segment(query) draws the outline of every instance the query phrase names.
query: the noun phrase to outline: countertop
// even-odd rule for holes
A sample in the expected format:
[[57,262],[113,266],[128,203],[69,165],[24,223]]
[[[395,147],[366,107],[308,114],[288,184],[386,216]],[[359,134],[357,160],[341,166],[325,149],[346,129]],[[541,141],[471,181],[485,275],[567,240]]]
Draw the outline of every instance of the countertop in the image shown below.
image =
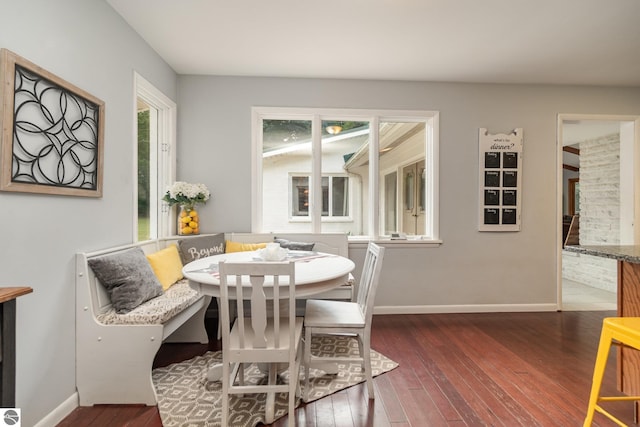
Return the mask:
[[623,261],[640,264],[640,245],[599,245],[577,246],[573,246],[567,245],[564,249],[570,252],[610,258]]
[[32,288],[28,287],[0,287],[0,304],[16,298],[22,295],[24,295],[32,292]]

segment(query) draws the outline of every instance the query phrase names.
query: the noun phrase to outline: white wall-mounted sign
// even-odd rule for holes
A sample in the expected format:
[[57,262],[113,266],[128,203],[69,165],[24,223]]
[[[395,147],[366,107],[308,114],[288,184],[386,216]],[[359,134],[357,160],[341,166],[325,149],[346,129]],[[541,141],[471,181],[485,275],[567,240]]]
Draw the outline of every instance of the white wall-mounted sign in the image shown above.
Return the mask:
[[523,128],[518,128],[507,134],[489,134],[486,128],[479,128],[479,231],[519,231],[521,224],[521,192],[523,137]]

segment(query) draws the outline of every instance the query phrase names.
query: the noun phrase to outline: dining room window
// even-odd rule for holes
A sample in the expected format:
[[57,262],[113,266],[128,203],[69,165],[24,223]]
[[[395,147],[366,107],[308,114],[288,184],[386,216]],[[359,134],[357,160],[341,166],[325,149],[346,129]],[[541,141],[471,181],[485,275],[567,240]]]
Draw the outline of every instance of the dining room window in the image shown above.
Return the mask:
[[134,81],[136,97],[135,102],[135,118],[136,122],[135,143],[135,169],[136,179],[133,193],[135,201],[134,207],[134,241],[142,241],[173,235],[172,224],[176,221],[171,221],[171,212],[167,203],[161,200],[168,184],[174,181],[175,159],[175,148],[176,110],[176,104],[136,72]]
[[254,162],[253,179],[254,207],[252,213],[252,231],[257,232],[345,232],[352,238],[383,238],[400,233],[426,241],[438,239],[438,182],[438,113],[430,111],[393,111],[254,107],[252,113]]

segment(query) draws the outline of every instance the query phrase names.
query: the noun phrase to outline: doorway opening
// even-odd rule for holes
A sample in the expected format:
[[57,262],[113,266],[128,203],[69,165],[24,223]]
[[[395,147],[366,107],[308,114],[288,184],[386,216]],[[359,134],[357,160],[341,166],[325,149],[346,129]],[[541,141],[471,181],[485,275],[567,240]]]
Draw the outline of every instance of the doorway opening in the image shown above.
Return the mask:
[[575,115],[561,114],[558,118],[558,201],[557,229],[558,241],[557,272],[558,310],[615,310],[617,306],[617,260],[580,255],[562,250],[567,245],[626,245],[638,241],[634,227],[636,207],[634,184],[638,179],[637,166],[640,116]]

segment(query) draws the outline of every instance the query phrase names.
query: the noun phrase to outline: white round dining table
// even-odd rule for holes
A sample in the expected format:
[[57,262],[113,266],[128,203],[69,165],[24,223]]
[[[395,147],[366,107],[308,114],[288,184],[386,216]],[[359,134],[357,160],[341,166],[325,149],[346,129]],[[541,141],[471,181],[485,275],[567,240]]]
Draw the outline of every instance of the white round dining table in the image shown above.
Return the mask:
[[[306,297],[330,290],[346,283],[355,266],[354,262],[348,258],[337,255],[315,252],[289,251],[289,255],[284,261],[291,260],[295,265],[296,297]],[[219,261],[230,262],[264,262],[257,251],[220,254],[202,258],[191,262],[185,265],[182,270],[183,274],[189,281],[191,287],[201,293],[220,298],[220,283],[218,271]],[[218,381],[222,374],[222,364],[217,364],[210,367],[207,377],[210,381]],[[337,366],[335,363],[322,367],[327,372],[337,372]],[[269,283],[265,281],[264,292],[269,298],[270,290]],[[232,300],[235,295],[235,290],[232,286],[229,290],[229,296]],[[251,286],[248,276],[246,286]],[[282,298],[286,298],[286,292],[282,292]]]
[[[355,267],[354,261],[338,255],[316,252],[289,251],[289,255],[284,261],[293,261],[295,265],[296,297],[307,297],[330,290],[347,282],[350,274]],[[204,294],[216,297],[220,296],[218,267],[219,261],[230,262],[265,262],[260,258],[258,250],[249,252],[237,252],[221,254],[202,258],[191,262],[185,265],[182,271],[184,276],[189,279],[190,286]],[[269,298],[269,283],[265,283],[265,292]],[[230,298],[234,298],[234,290],[230,289]],[[251,286],[248,276],[246,286]],[[286,298],[286,292],[281,296]]]

